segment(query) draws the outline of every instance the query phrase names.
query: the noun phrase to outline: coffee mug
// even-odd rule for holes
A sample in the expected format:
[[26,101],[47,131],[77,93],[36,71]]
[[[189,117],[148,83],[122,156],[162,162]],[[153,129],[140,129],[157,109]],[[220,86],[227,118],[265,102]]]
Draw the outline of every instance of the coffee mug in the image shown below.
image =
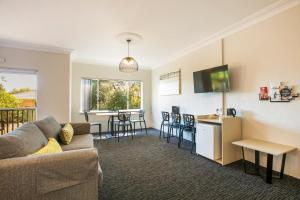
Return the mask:
[[233,108],[228,108],[227,111],[227,115],[230,116],[231,116],[235,117],[236,115],[236,110]]

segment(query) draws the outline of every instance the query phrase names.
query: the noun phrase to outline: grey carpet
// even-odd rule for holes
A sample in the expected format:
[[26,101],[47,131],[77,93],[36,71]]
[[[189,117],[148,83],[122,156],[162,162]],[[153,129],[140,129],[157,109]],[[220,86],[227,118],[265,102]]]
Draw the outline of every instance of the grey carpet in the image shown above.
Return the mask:
[[287,176],[280,180],[274,179],[272,185],[266,183],[259,177],[243,173],[241,162],[237,162],[227,166],[223,167],[216,163],[199,156],[190,154],[188,143],[181,149],[177,149],[177,139],[173,137],[170,144],[158,139],[154,131],[154,135],[144,136],[137,136],[132,140],[128,137],[121,138],[119,144],[115,139],[103,140],[95,140],[95,145],[98,149],[101,159],[100,163],[103,171],[104,178],[103,187],[100,194],[102,200],[115,200],[119,199],[126,200],[135,200],[142,199],[157,200],[178,199],[182,200],[187,199],[247,199],[300,199],[300,180],[295,179]]

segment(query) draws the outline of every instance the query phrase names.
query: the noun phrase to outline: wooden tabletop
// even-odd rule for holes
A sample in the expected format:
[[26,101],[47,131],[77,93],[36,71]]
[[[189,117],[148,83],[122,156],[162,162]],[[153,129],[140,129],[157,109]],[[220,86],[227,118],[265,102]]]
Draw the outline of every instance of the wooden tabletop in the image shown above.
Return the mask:
[[204,119],[197,119],[198,124],[199,123],[204,122],[218,124],[222,124],[222,120],[216,119],[206,119],[202,118]]
[[[96,113],[96,115],[101,116],[117,116],[118,114],[118,112],[106,112],[104,113]],[[140,113],[137,111],[130,111],[132,112],[128,111],[133,115],[136,115]]]
[[232,142],[232,144],[243,147],[255,150],[269,154],[275,155],[276,156],[284,154],[297,149],[297,148],[291,146],[279,144],[261,140],[253,139],[247,139],[243,140]]

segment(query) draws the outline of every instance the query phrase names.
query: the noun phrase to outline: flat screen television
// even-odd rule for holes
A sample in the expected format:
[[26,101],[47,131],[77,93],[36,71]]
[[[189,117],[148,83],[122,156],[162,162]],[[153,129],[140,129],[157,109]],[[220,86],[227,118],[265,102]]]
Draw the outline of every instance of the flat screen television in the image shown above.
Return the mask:
[[194,92],[197,93],[218,92],[227,92],[230,90],[229,77],[228,69],[228,65],[224,65],[222,66],[216,67],[199,71],[195,72],[193,72],[194,86]]

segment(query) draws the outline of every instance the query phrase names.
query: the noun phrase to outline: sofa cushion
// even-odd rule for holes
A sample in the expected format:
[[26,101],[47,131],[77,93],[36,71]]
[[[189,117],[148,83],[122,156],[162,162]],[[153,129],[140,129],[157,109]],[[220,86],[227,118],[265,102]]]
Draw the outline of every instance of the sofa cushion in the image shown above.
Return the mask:
[[59,132],[59,137],[62,143],[67,145],[70,144],[74,134],[74,131],[72,125],[70,123],[66,123],[68,124],[65,124],[63,128],[62,127],[60,134]]
[[90,134],[86,134],[84,135],[74,135],[71,143],[67,145],[61,145],[61,146],[64,152],[65,151],[74,150],[88,148],[92,148],[94,147],[93,140],[93,136]]
[[44,154],[55,153],[61,153],[62,151],[62,149],[60,145],[57,141],[57,140],[53,138],[49,138],[48,141],[47,145],[43,147],[33,154],[34,155]]
[[72,127],[73,127],[74,133],[75,135],[90,134],[90,123],[71,123]]
[[48,142],[48,140],[37,126],[31,123],[24,125],[13,131],[4,135],[0,136],[0,159],[2,159],[14,157],[20,157],[28,155],[33,153],[45,146]]
[[42,120],[34,122],[37,127],[43,132],[47,139],[48,138],[53,138],[58,139],[58,136],[61,130],[61,126],[60,125],[52,116],[48,116]]

